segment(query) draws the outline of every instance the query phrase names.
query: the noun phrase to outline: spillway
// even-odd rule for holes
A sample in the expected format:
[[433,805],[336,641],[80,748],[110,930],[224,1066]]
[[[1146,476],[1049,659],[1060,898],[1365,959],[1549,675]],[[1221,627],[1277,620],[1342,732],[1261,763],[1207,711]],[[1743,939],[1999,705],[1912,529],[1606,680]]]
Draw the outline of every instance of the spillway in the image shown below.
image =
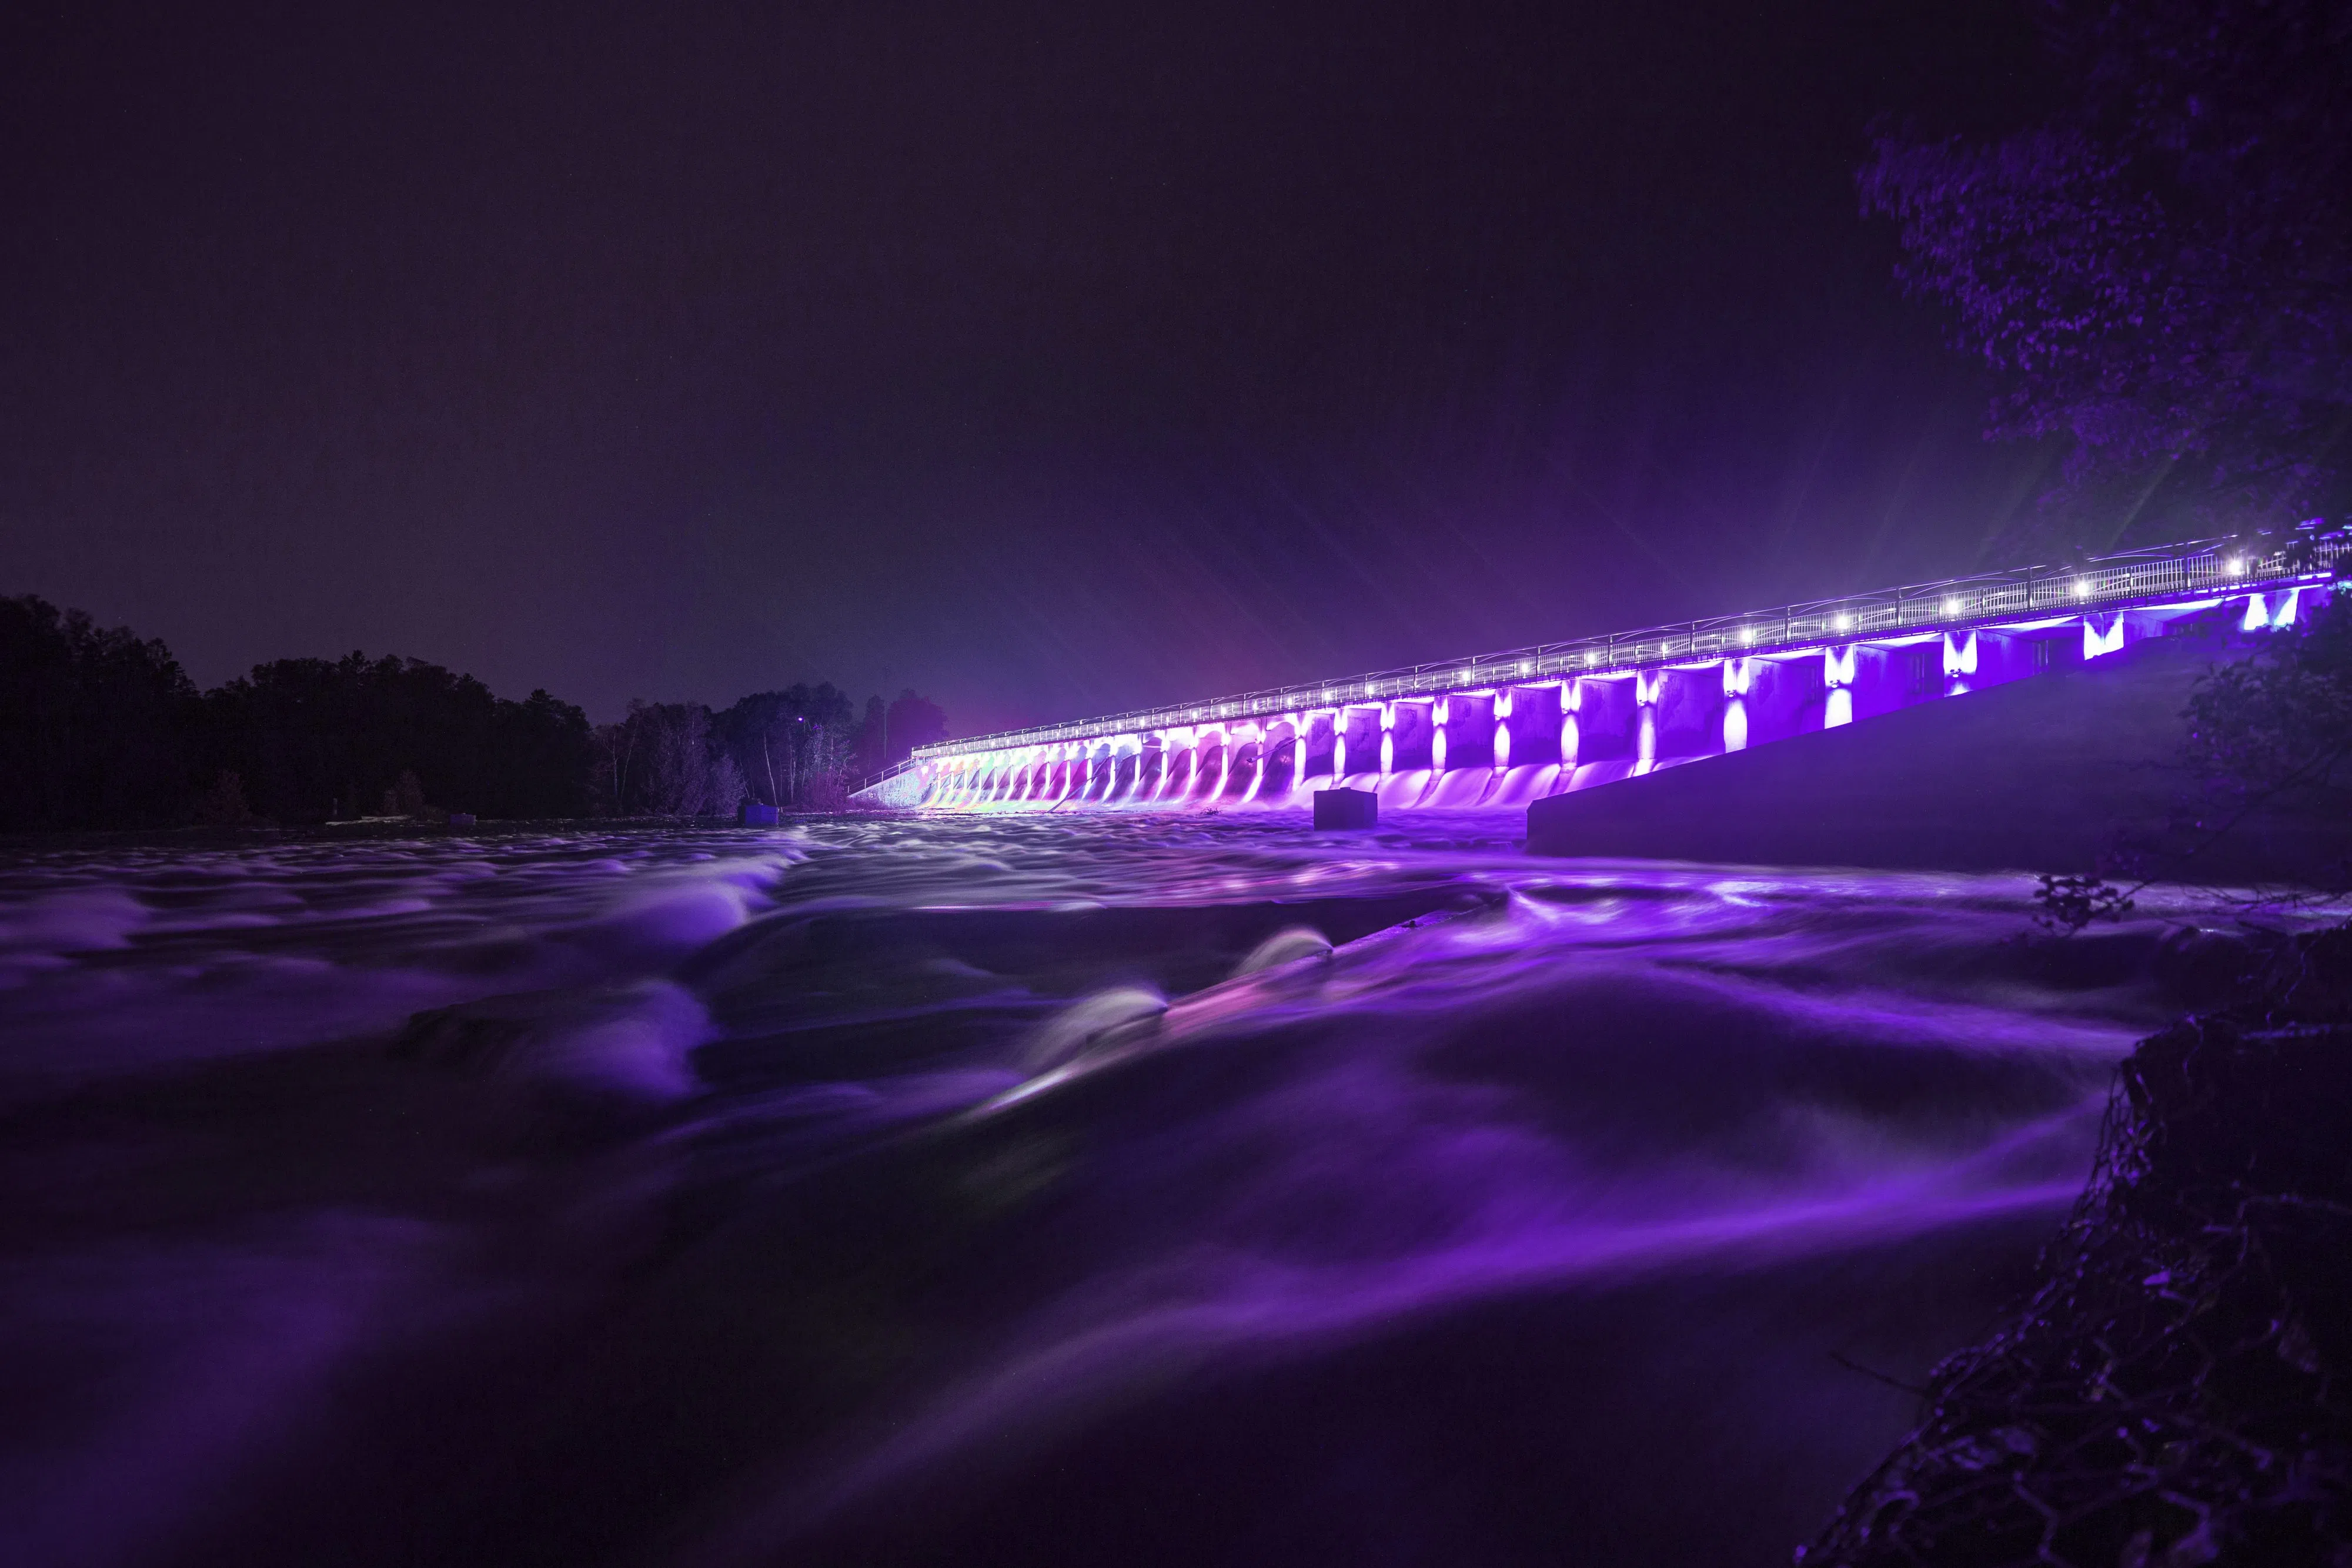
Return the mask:
[[1383,810],[1506,809],[1878,717],[1895,711],[2084,664],[2217,614],[2245,632],[2291,624],[2333,588],[2347,543],[2306,530],[2285,539],[2196,541],[2112,555],[2066,568],[2038,566],[1212,699],[926,746],[858,792],[875,805],[966,811],[1256,810],[1300,806],[1312,789],[1344,786],[1375,792]]

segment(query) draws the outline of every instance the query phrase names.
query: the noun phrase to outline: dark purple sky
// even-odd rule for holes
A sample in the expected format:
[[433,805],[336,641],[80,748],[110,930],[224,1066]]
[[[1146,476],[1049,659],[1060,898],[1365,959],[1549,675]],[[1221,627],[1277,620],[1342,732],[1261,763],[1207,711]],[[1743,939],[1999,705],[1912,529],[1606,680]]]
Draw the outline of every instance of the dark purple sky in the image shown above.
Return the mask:
[[0,26],[0,592],[35,591],[166,639],[206,685],[275,655],[398,651],[474,671],[508,695],[541,685],[608,717],[631,695],[712,701],[800,679],[923,688],[964,732],[1717,612],[1964,570],[2038,482],[2038,454],[1981,444],[1982,382],[1889,280],[1892,236],[1858,220],[1851,176],[1872,114],[1893,108],[1951,127],[1998,124],[2033,106],[2033,41],[2018,6],[1991,0],[1578,5],[890,5],[380,7],[60,6]]

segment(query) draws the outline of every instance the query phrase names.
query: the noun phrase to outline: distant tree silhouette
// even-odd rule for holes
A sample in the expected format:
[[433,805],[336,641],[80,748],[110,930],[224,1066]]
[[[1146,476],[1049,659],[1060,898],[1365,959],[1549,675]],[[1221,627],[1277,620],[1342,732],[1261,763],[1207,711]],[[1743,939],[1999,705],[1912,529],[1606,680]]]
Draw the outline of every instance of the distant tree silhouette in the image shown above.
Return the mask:
[[934,744],[949,737],[947,716],[942,708],[906,688],[887,707],[887,743],[879,761],[884,768],[906,759],[916,747]]
[[199,824],[219,827],[243,827],[256,821],[244,795],[241,777],[233,771],[223,770],[216,777],[214,786],[197,801],[194,813],[194,821]]
[[2352,440],[2352,0],[2057,0],[2045,7],[2049,35],[2074,87],[2074,102],[2053,120],[1990,144],[1883,133],[1858,179],[1864,207],[1899,223],[1906,287],[1953,308],[1958,344],[1981,355],[2001,378],[1987,429],[1994,438],[2062,438],[2066,447],[2063,482],[2045,497],[2043,527],[2081,546],[2264,526],[2344,509]]
[[862,733],[850,697],[827,682],[812,686],[805,684],[745,696],[717,716],[718,730],[754,800],[787,810],[834,810],[843,804],[858,781]]
[[201,695],[162,643],[98,627],[87,614],[27,596],[0,600],[0,831],[310,822],[377,813],[410,816],[457,810],[489,819],[558,818],[587,814],[729,815],[746,798],[803,811],[839,809],[882,751],[885,716],[892,754],[944,732],[944,715],[908,691],[886,709],[876,698],[862,723],[848,695],[827,683],[751,695],[715,716],[705,705],[632,703],[623,721],[594,728],[580,708],[538,690],[520,703],[495,696],[479,680],[418,659],[278,659]]
[[0,829],[21,830],[156,824],[182,820],[204,774],[193,753],[200,705],[195,689],[163,642],[139,639],[128,629],[101,630],[81,611],[64,612],[35,595],[0,599]]
[[393,787],[383,791],[383,814],[410,817],[419,817],[425,815],[428,808],[420,780],[413,769],[403,769]]
[[500,699],[495,716],[493,747],[484,762],[485,800],[480,814],[509,817],[564,817],[580,815],[590,808],[589,778],[593,748],[591,727],[583,710],[539,688],[520,703]]
[[860,777],[868,776],[886,768],[888,739],[887,704],[880,694],[868,696],[857,730],[856,751],[856,767]]
[[595,737],[597,789],[604,810],[618,815],[705,816],[731,813],[746,796],[743,779],[707,706],[700,704],[655,704],[633,700],[624,721],[598,727]]
[[[540,691],[521,704],[496,697],[480,681],[423,661],[352,653],[338,661],[291,659],[265,664],[205,696],[205,728],[214,769],[236,772],[256,811],[266,818],[292,822],[371,812],[389,791],[398,815],[434,807],[506,818],[577,815],[584,810],[591,738],[584,713]],[[417,788],[404,794],[399,781],[413,773]]]

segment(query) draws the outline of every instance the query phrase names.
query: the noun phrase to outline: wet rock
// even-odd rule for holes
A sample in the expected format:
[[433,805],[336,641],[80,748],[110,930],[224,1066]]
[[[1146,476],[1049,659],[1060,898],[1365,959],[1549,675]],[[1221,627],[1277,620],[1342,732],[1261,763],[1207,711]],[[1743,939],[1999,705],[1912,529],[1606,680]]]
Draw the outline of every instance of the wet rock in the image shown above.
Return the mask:
[[[1810,1565],[2178,1564],[2214,1562],[2340,1566],[2352,1556],[2352,934],[2351,925],[2284,942],[2232,1006],[2186,1019],[2141,1042],[2122,1067],[2092,1187],[2041,1261],[2039,1287],[1992,1337],[1948,1359],[1931,1376],[1923,1422],[1797,1559]],[[2213,982],[2263,956],[2190,936],[2175,944],[2171,960]]]
[[2189,1011],[2202,1011],[2225,1006],[2242,997],[2262,962],[2255,946],[2241,934],[2204,927],[2184,926],[2170,931],[2159,944],[2155,956],[2155,975],[2177,1005]]

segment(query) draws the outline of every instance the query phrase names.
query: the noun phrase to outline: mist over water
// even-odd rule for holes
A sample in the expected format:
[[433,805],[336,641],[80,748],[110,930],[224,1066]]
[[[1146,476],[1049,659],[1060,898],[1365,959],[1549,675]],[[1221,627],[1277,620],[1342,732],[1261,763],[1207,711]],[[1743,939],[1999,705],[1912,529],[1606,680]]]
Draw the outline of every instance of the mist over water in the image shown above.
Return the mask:
[[16,849],[0,875],[0,1536],[26,1563],[1778,1563],[1908,1423],[1909,1397],[1839,1358],[1906,1382],[1985,1326],[2084,1179],[2113,1062],[2177,1005],[2157,980],[2155,919],[2047,948],[2024,946],[2025,880],[1529,860],[1495,818],[1428,816],[1396,833],[1320,837],[1289,818],[830,820],[782,831],[636,831]]

